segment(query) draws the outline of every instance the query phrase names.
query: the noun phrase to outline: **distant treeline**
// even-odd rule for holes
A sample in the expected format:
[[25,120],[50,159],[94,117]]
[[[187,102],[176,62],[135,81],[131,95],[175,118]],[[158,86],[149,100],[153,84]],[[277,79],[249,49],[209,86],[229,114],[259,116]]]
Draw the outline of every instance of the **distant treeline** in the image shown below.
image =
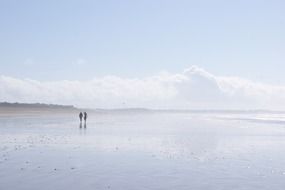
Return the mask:
[[0,102],[0,107],[11,108],[28,108],[26,109],[30,108],[45,109],[77,109],[74,106],[70,105],[61,105],[51,104],[35,103],[14,103],[4,102]]

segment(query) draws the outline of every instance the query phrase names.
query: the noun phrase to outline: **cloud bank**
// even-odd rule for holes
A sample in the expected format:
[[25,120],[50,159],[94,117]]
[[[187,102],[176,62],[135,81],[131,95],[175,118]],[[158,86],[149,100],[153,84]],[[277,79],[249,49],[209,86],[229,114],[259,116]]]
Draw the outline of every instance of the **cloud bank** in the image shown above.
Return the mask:
[[230,77],[216,76],[196,66],[192,66],[181,73],[174,74],[166,73],[161,73],[155,76],[138,79],[123,78],[115,76],[107,76],[85,81],[70,81],[66,80],[60,81],[51,81],[45,82],[28,79],[20,79],[4,76],[0,76],[0,101],[33,103],[33,102],[74,105],[79,107],[100,108],[118,108],[141,107],[149,108],[174,109],[280,109],[285,109],[285,104],[281,104],[285,101],[285,86],[276,86],[259,83],[236,77]]

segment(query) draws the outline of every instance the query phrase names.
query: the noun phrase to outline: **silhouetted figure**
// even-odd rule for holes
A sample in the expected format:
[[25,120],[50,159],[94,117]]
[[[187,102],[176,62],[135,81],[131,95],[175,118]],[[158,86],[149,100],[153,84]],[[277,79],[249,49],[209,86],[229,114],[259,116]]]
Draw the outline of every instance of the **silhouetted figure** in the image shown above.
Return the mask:
[[79,115],[80,121],[81,123],[82,121],[82,119],[83,115],[81,111]]
[[80,122],[79,127],[81,130],[82,126],[82,122]]
[[84,129],[86,129],[87,128],[86,121],[84,124]]
[[84,118],[85,124],[87,119],[87,114],[88,113],[84,112]]

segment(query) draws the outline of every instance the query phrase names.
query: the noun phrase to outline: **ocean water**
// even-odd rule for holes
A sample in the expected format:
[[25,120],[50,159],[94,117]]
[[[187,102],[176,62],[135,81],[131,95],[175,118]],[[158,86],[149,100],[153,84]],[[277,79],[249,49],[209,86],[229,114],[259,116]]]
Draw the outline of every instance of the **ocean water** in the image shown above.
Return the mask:
[[41,189],[120,189],[124,190],[143,189],[188,189],[209,189],[213,190],[244,189],[285,189],[285,117],[281,114],[231,114],[219,113],[215,114],[165,113],[148,112],[144,113],[133,112],[115,113],[90,113],[86,124],[80,124],[76,114],[34,115],[22,115],[0,116],[0,189],[26,190]]

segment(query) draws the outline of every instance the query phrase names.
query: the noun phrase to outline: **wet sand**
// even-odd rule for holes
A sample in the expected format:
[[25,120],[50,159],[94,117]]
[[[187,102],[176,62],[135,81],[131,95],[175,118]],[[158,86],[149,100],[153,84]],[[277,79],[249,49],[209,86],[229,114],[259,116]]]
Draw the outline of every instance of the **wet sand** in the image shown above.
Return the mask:
[[0,115],[0,189],[26,190],[39,189],[130,189],[215,189],[283,189],[285,185],[285,129],[284,115],[245,115],[166,113],[130,113],[116,114],[108,113],[102,114],[90,113],[86,127],[78,122],[77,113],[57,114],[44,115],[40,113],[25,115],[9,113]]

